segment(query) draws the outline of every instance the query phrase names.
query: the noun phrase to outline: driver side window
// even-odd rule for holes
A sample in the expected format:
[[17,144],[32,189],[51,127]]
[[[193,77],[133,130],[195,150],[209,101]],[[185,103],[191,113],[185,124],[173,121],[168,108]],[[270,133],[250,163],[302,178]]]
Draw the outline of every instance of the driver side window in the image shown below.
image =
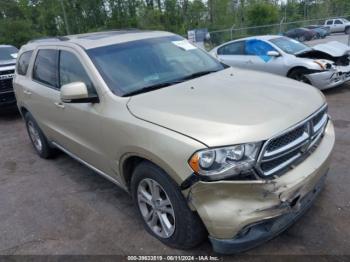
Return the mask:
[[274,48],[269,44],[263,41],[255,39],[251,39],[253,40],[247,40],[246,43],[245,47],[245,51],[247,55],[260,56],[267,56],[268,52],[271,51],[276,51],[276,49]]
[[342,24],[344,23],[340,20],[335,20],[335,24]]
[[72,83],[75,82],[81,82],[85,83],[86,86],[90,95],[96,95],[96,91],[89,77],[84,68],[77,57],[72,53],[67,51],[62,50],[60,53],[59,71],[60,87],[66,84]]

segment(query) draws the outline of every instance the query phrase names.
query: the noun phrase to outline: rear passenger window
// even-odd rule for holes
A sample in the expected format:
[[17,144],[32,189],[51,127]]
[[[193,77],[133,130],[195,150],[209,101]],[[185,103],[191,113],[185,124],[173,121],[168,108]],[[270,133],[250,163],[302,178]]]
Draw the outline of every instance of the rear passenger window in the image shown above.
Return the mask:
[[333,20],[328,20],[326,24],[328,25],[332,25],[333,24]]
[[77,57],[73,54],[70,52],[65,51],[61,51],[60,54],[60,64],[59,68],[60,76],[60,86],[71,83],[76,82],[82,82],[86,84],[89,94],[96,94],[95,88],[94,87],[89,77],[84,68]]
[[218,50],[218,55],[244,55],[244,41],[239,41],[241,42],[236,42],[228,44],[222,47]]
[[34,79],[40,82],[53,87],[56,88],[58,87],[58,50],[39,50],[35,61],[33,72],[33,79]]
[[18,61],[17,68],[17,73],[21,75],[26,75],[28,68],[29,64],[33,51],[26,51],[28,52],[24,52],[20,57]]

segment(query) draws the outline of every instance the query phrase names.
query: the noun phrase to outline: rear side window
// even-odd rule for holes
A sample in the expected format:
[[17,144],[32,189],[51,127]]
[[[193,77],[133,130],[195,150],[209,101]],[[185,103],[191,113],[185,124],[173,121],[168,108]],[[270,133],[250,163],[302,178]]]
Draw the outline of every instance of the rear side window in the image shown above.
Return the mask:
[[89,94],[96,94],[96,92],[90,79],[84,68],[79,60],[75,55],[70,52],[65,51],[61,51],[60,54],[60,63],[59,67],[60,77],[60,86],[71,83],[76,82],[83,82],[86,84]]
[[335,20],[335,24],[342,24],[344,23],[340,20]]
[[33,72],[33,79],[34,79],[42,83],[50,86],[56,88],[58,88],[58,54],[59,54],[58,50],[42,49],[43,50],[39,50],[35,61]]
[[222,47],[218,50],[218,55],[243,55],[245,54],[244,51],[245,46],[244,41],[239,41],[241,42],[236,42],[228,44]]
[[18,61],[17,68],[17,73],[21,75],[26,75],[28,68],[29,64],[33,51],[26,51],[28,52],[24,52],[20,57]]
[[332,25],[333,24],[333,20],[328,20],[326,24],[328,25]]

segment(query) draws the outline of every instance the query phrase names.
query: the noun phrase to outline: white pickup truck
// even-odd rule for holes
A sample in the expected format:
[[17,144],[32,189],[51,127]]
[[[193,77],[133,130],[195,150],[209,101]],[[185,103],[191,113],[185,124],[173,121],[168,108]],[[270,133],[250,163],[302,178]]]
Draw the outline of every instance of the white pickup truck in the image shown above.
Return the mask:
[[326,20],[324,25],[330,28],[330,32],[332,33],[341,32],[345,32],[346,34],[350,34],[350,23],[347,19],[341,18],[334,18],[336,19],[332,19]]

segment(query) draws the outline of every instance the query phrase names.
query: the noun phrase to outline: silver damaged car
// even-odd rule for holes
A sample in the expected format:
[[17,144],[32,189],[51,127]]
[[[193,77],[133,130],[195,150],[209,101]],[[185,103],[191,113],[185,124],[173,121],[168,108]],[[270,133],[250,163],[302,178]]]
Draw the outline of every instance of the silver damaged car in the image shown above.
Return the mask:
[[283,36],[271,35],[265,36],[256,36],[237,40],[226,43],[219,46],[210,51],[210,53],[224,63],[231,66],[254,70],[262,71],[289,77],[290,78],[310,84],[322,90],[338,86],[350,80],[350,62],[349,58],[350,52],[350,48],[343,44],[335,41],[310,47],[295,40]]

